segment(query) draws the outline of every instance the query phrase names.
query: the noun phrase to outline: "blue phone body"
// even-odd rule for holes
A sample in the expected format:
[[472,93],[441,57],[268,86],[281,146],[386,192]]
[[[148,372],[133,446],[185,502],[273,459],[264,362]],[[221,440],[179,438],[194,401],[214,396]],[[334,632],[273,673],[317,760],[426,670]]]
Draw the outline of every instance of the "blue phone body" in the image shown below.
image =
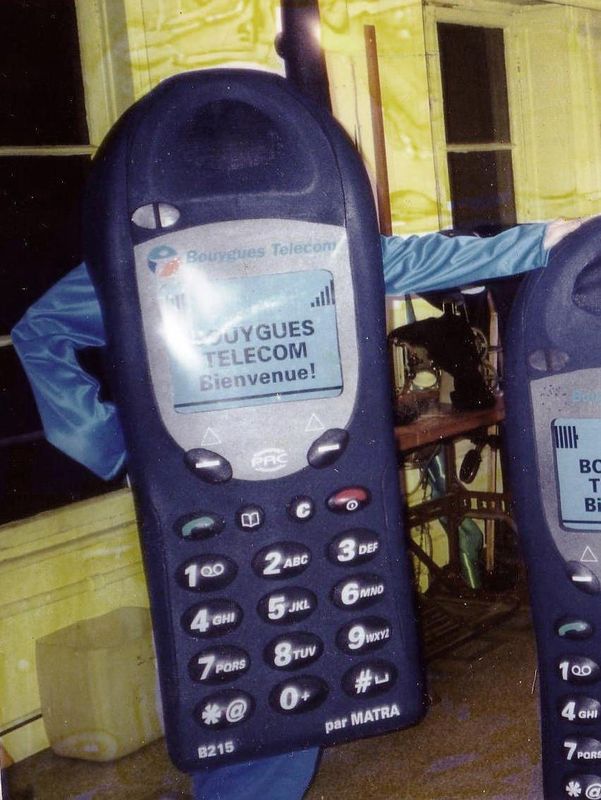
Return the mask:
[[513,307],[506,344],[506,370],[507,432],[511,485],[522,547],[526,557],[539,663],[544,787],[546,800],[574,797],[590,798],[601,797],[601,610],[600,602],[601,512],[597,457],[601,455],[601,225],[596,219],[585,224],[553,249],[547,267],[524,280]]
[[185,771],[382,733],[415,723],[424,711],[410,571],[403,536],[386,355],[384,295],[379,234],[368,181],[358,155],[338,125],[275,75],[245,70],[214,70],[185,74],[166,81],[133,107],[116,126],[96,158],[87,196],[84,222],[86,259],[101,300],[108,338],[113,390],[128,447],[128,470],[136,501],[152,612],[169,751],[176,765]]

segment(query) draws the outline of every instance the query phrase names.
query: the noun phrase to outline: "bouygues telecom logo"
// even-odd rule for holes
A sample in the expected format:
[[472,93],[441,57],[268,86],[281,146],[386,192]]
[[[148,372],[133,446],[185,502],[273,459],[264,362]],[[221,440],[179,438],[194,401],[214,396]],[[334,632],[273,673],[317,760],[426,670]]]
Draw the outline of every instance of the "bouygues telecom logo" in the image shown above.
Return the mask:
[[168,278],[174,276],[178,271],[182,263],[182,261],[176,250],[172,247],[167,245],[160,245],[151,250],[148,256],[148,266],[159,278]]

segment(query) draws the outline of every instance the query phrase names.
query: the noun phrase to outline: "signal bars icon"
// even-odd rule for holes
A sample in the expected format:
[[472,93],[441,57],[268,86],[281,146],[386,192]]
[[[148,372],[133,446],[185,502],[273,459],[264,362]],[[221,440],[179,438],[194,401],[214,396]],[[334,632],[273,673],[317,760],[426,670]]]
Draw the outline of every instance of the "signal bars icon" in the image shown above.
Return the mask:
[[321,307],[335,305],[335,297],[334,282],[332,279],[310,304],[311,308]]

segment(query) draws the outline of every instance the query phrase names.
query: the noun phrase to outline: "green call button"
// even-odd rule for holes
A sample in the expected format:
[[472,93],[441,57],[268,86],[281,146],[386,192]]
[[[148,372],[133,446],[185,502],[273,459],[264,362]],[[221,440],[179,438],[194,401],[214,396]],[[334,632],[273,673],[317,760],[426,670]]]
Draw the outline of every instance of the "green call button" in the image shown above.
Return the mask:
[[199,512],[193,515],[188,515],[177,523],[176,527],[181,536],[185,539],[192,540],[205,539],[221,532],[225,526],[223,518],[216,514],[211,512]]
[[593,626],[587,621],[579,619],[563,619],[557,623],[556,632],[561,638],[574,639],[585,639],[591,636],[593,632]]

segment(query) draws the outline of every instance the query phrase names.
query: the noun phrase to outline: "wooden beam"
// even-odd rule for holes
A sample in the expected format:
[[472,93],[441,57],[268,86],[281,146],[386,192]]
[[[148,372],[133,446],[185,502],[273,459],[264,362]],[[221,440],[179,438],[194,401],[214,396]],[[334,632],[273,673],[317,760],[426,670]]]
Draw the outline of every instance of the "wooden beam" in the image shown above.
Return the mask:
[[380,230],[383,235],[392,235],[392,223],[384,126],[380,80],[375,25],[365,25],[364,31],[371,113],[374,144],[376,177],[377,204]]

